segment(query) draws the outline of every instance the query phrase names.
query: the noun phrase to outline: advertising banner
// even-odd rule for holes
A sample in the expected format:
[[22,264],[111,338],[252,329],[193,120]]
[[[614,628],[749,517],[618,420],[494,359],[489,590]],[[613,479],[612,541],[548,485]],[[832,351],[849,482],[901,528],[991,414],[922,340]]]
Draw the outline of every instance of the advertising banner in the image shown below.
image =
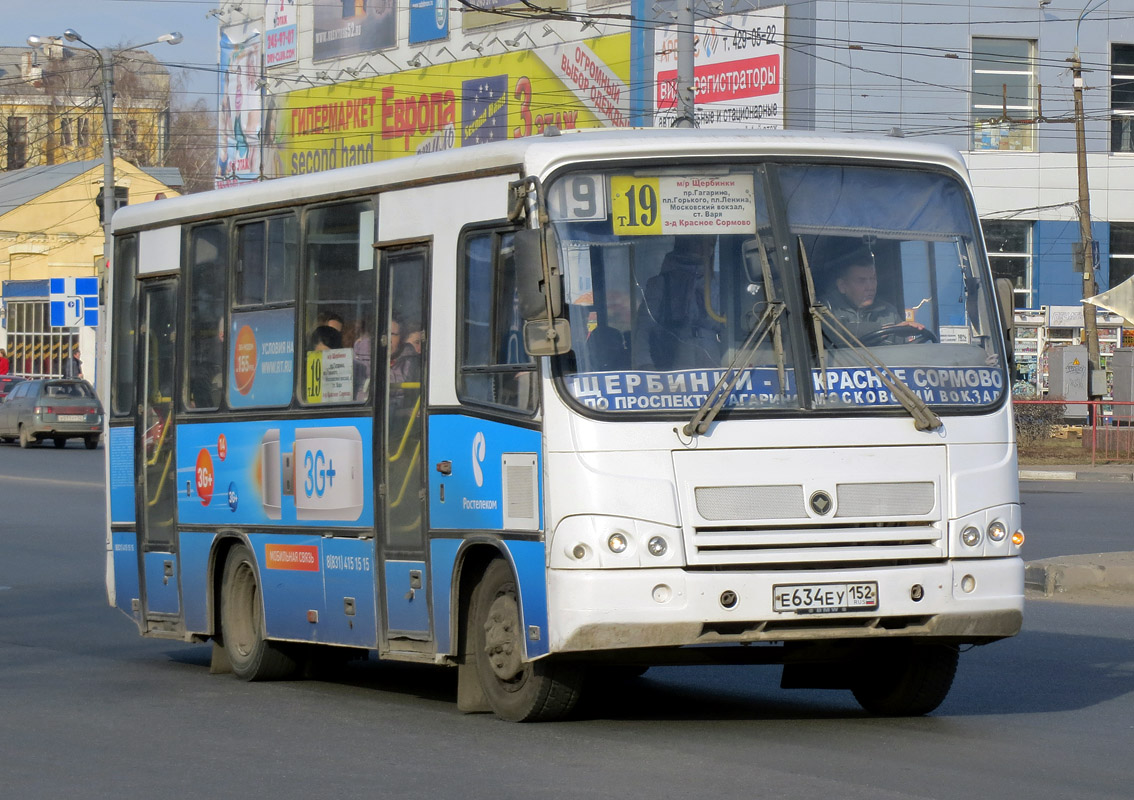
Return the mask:
[[264,61],[267,68],[296,62],[298,57],[297,26],[297,14],[294,0],[270,0],[265,11],[267,28],[265,35],[265,50]]
[[[467,0],[461,6],[461,27],[467,30],[505,23],[514,23],[518,17],[531,14],[534,5],[538,7],[537,11],[546,12],[567,11],[567,0],[541,0],[536,4],[522,0]],[[474,8],[484,10],[483,12],[470,10]]]
[[[694,64],[695,110],[698,126],[704,128],[778,129],[783,127],[783,83],[785,8],[781,6],[770,9],[723,16],[699,22],[695,41]],[[657,30],[654,64],[655,71],[654,124],[660,127],[671,127],[677,115],[677,27],[671,26]]]
[[314,4],[314,25],[313,60],[317,61],[361,54],[391,47],[396,44],[396,8],[394,0],[344,0],[340,2],[319,2]]
[[410,0],[409,37],[409,44],[415,44],[448,38],[449,32],[449,9],[447,0]]
[[230,26],[221,30],[220,50],[218,151],[215,185],[220,188],[260,177],[260,141],[262,118],[262,99],[260,85],[262,41],[259,32],[251,21],[238,26]]
[[521,51],[294,92],[277,97],[269,173],[276,176],[310,173],[381,160],[539,134],[551,124],[561,129],[626,126],[629,122],[629,33],[574,43],[560,43],[534,51]]

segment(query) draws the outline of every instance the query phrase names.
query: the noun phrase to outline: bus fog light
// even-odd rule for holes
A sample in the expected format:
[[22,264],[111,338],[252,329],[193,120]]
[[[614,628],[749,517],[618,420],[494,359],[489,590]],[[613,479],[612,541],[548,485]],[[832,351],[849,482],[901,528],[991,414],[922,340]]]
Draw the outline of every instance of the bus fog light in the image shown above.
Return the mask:
[[967,574],[961,579],[961,588],[964,593],[972,593],[976,587],[976,580],[973,575]]
[[587,549],[585,545],[581,544],[576,544],[571,552],[571,553],[574,558],[578,560],[583,560],[587,555]]
[[672,590],[667,584],[659,584],[652,589],[652,596],[655,601],[660,604],[663,604],[669,601],[672,595]]
[[1025,535],[1022,530],[1018,530],[1012,534],[1012,544],[1018,547],[1023,545],[1025,540]]
[[961,534],[961,538],[964,544],[970,547],[974,547],[980,543],[981,539],[981,534],[979,530],[971,525],[962,530]]
[[655,536],[650,538],[647,545],[649,553],[654,556],[657,557],[663,556],[668,550],[668,545],[664,537],[659,536]]
[[628,545],[626,535],[617,532],[610,535],[607,542],[609,548],[613,553],[618,554],[625,552]]
[[998,520],[991,523],[987,529],[987,534],[990,540],[997,542],[1003,541],[1007,535],[1007,526],[1002,522]]

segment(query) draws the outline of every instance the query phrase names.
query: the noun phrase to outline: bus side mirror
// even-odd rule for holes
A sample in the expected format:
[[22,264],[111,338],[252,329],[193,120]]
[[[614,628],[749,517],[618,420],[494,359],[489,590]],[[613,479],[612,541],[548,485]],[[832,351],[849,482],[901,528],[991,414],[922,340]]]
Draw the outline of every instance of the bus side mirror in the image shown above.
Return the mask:
[[537,357],[564,354],[571,350],[571,332],[569,320],[562,318],[557,318],[550,320],[545,319],[525,321],[523,329],[523,337],[525,350],[530,356]]
[[540,319],[547,320],[548,315],[547,306],[550,299],[550,318],[558,318],[562,312],[562,280],[558,259],[558,249],[553,230],[549,227],[539,229],[522,229],[514,234],[514,245],[518,299],[521,316],[528,321]]
[[1015,301],[1013,284],[1009,278],[997,278],[995,282],[997,301],[1000,317],[1000,326],[1005,335],[1006,343],[1011,346],[1014,327],[1014,305]]

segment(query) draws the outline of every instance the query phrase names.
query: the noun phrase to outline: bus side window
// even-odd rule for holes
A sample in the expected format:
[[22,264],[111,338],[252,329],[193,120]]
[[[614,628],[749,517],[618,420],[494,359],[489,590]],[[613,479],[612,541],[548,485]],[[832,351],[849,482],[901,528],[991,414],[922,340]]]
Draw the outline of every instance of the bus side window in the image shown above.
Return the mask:
[[[304,257],[306,289],[299,342],[303,375],[300,398],[306,404],[348,403],[365,400],[369,392],[370,329],[375,318],[374,215],[372,202],[366,201],[313,208],[307,214]],[[356,358],[361,362],[355,370]]]
[[220,407],[224,383],[224,344],[227,262],[227,236],[223,223],[196,227],[189,234],[188,295],[188,335],[185,340],[187,378],[183,392],[184,407],[190,410],[214,410]]
[[535,410],[538,399],[537,365],[525,352],[522,341],[522,321],[519,311],[511,231],[474,233],[465,238],[463,250],[460,332],[462,338],[458,374],[458,396],[465,402],[506,407],[529,413]]

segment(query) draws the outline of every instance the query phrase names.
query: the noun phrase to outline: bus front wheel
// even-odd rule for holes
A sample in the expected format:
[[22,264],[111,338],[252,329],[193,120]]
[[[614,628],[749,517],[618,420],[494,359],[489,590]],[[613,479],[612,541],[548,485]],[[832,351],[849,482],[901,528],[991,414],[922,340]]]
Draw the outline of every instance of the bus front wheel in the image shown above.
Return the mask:
[[855,698],[867,712],[880,716],[918,716],[930,713],[943,702],[952,685],[959,658],[957,647],[943,644],[910,644],[880,647],[855,681],[852,690]]
[[253,554],[247,546],[240,544],[232,548],[225,562],[221,593],[221,616],[222,642],[234,674],[244,680],[251,681],[280,679],[292,675],[297,669],[296,661],[277,644],[266,640],[262,603]]
[[491,562],[475,590],[469,616],[469,630],[479,681],[490,707],[497,716],[513,722],[544,721],[561,718],[570,712],[578,702],[583,676],[577,668],[548,658],[531,662],[523,662],[525,646],[515,577],[506,561],[498,559]]

